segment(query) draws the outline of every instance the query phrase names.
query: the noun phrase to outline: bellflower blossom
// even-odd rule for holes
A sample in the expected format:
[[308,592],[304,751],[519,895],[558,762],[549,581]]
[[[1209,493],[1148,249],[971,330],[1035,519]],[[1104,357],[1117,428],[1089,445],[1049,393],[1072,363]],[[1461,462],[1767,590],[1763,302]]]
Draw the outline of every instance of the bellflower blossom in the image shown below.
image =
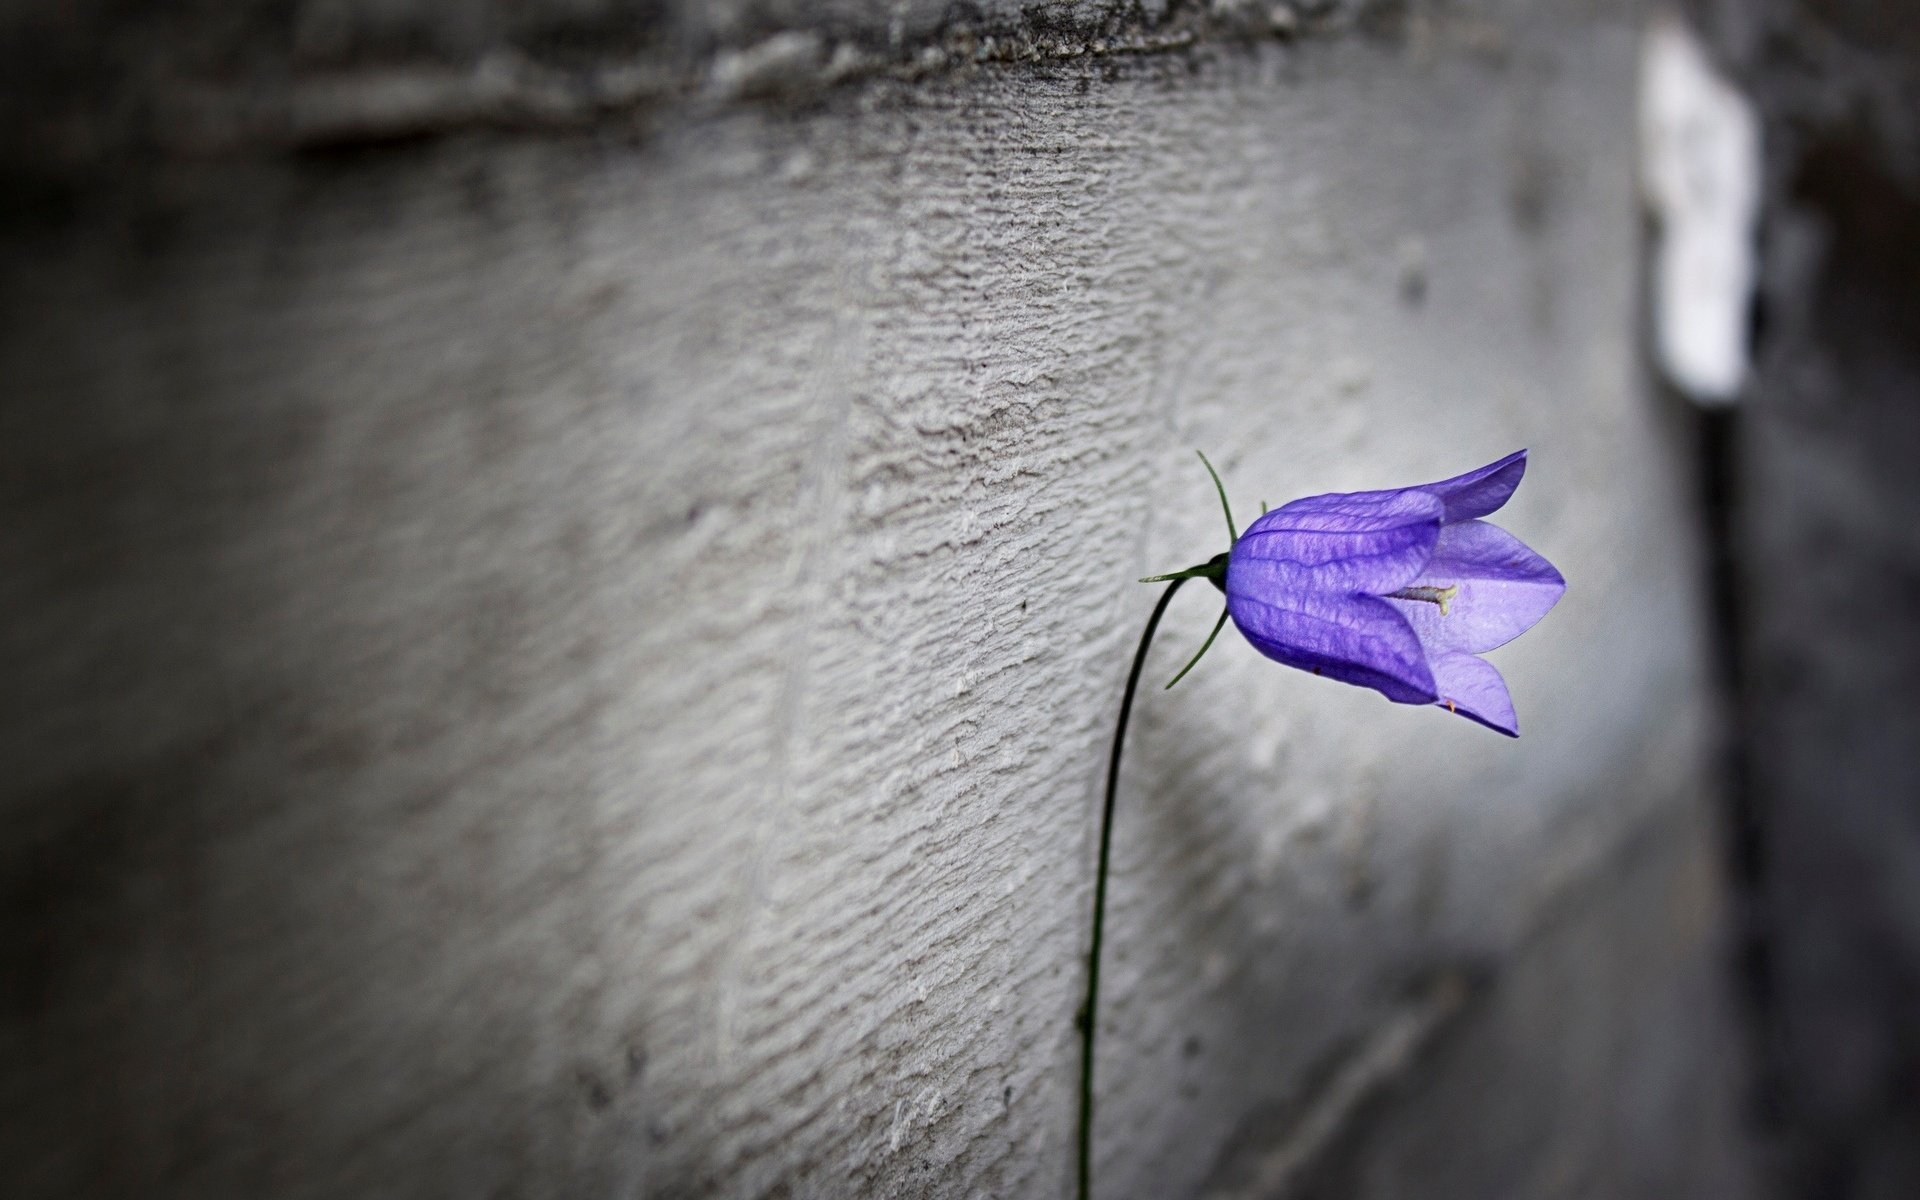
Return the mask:
[[1441,482],[1392,490],[1327,494],[1293,501],[1258,518],[1233,542],[1224,576],[1227,612],[1254,648],[1275,661],[1376,690],[1397,703],[1438,705],[1510,736],[1518,736],[1517,718],[1502,676],[1478,655],[1518,637],[1543,617],[1565,591],[1565,579],[1551,564],[1511,534],[1481,519],[1502,507],[1516,489],[1527,465],[1524,449],[1477,470]]
[[1106,777],[1085,1000],[1076,1021],[1081,1035],[1077,1176],[1079,1200],[1091,1198],[1095,1047],[1102,939],[1113,821],[1124,741],[1139,679],[1158,625],[1176,591],[1189,579],[1207,578],[1225,594],[1226,607],[1202,647],[1166,686],[1171,688],[1205,655],[1229,617],[1258,651],[1276,661],[1378,691],[1394,702],[1436,705],[1516,738],[1519,728],[1507,687],[1496,669],[1477,656],[1511,640],[1538,622],[1563,594],[1566,582],[1553,566],[1510,534],[1481,519],[1501,508],[1516,490],[1526,467],[1525,449],[1476,470],[1436,483],[1391,490],[1310,496],[1267,512],[1238,534],[1220,477],[1201,454],[1221,500],[1231,549],[1197,566],[1142,581],[1168,583],[1142,632],[1124,688]]

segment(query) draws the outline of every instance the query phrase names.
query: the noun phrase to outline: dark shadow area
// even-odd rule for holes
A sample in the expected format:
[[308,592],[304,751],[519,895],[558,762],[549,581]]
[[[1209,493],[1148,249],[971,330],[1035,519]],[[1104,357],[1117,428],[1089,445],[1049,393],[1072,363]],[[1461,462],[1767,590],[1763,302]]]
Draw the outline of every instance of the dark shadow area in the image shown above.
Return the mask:
[[1911,684],[1920,673],[1920,162],[1911,116],[1920,93],[1920,10],[1912,4],[1730,5],[1710,27],[1765,120],[1769,187],[1756,372],[1740,409],[1702,422],[1702,486],[1711,536],[1722,675],[1733,698],[1734,747],[1727,767],[1729,864],[1738,892],[1737,971],[1755,1025],[1754,1122],[1772,1157],[1775,1194],[1800,1200],[1873,1200],[1920,1195],[1920,709]]

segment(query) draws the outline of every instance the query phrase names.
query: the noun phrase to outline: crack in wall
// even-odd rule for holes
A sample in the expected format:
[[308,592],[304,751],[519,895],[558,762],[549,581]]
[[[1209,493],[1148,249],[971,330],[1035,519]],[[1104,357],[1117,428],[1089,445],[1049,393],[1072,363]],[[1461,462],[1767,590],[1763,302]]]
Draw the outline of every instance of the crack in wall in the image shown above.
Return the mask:
[[1423,1059],[1424,1053],[1465,1011],[1478,983],[1470,972],[1448,966],[1417,983],[1390,1015],[1323,1064],[1319,1083],[1287,1124],[1288,1132],[1272,1146],[1250,1158],[1229,1155],[1228,1173],[1203,1192],[1204,1200],[1261,1200],[1288,1195],[1323,1160],[1371,1099],[1382,1094]]

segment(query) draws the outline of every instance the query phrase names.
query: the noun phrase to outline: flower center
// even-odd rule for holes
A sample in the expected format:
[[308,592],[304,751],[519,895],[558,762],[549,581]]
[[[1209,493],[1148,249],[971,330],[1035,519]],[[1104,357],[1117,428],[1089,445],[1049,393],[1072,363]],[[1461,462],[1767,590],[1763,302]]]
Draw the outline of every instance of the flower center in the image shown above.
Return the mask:
[[1418,601],[1436,604],[1440,609],[1442,617],[1448,616],[1449,605],[1459,591],[1459,585],[1449,585],[1445,587],[1423,586],[1410,586],[1388,594],[1388,598]]

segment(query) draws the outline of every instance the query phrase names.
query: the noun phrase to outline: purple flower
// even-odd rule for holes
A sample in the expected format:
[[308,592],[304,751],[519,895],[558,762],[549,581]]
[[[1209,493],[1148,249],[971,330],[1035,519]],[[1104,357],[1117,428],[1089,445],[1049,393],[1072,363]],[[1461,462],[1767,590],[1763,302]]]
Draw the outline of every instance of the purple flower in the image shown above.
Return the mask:
[[1303,498],[1266,513],[1236,539],[1228,556],[1224,584],[1228,614],[1253,647],[1276,661],[1377,690],[1396,703],[1437,704],[1510,736],[1517,736],[1517,718],[1503,678],[1478,655],[1510,641],[1538,622],[1563,594],[1566,581],[1552,565],[1506,531],[1479,519],[1499,509],[1514,492],[1526,468],[1524,449],[1475,471],[1441,482],[1394,490],[1322,495]]

